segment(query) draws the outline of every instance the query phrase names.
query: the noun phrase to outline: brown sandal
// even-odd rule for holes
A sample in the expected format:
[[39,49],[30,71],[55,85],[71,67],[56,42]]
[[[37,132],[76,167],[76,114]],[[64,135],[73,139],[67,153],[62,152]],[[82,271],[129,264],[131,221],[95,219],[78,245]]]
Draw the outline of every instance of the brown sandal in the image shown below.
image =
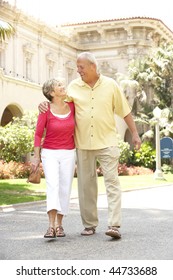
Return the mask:
[[108,230],[104,233],[109,236],[117,239],[121,238],[121,235],[117,227],[108,227]]
[[85,236],[89,236],[94,234],[95,232],[95,228],[93,227],[89,227],[91,228],[85,228],[81,233],[81,235]]
[[55,238],[56,237],[55,230],[54,228],[50,227],[49,227],[45,235],[44,234],[44,238]]
[[65,233],[63,228],[60,224],[60,226],[57,226],[56,231],[56,237],[65,237]]

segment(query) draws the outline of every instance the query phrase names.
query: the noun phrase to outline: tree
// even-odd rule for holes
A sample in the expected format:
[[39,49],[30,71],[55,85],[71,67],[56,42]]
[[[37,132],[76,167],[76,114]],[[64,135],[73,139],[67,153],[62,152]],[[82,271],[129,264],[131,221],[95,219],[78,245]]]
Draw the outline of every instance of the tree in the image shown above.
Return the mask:
[[15,32],[15,30],[13,26],[11,24],[4,21],[0,20],[0,41],[4,41],[6,38],[10,38]]
[[150,88],[153,92],[153,97],[152,103],[153,107],[158,106],[162,109],[168,107],[166,108],[170,108],[173,103],[173,98],[172,94],[173,88],[173,80],[172,82],[173,74],[173,45],[164,43],[159,48],[153,49],[151,53],[143,59],[132,61],[129,66],[129,73],[130,79],[134,79],[139,83],[141,90],[144,88],[145,92]]
[[[138,83],[138,92],[139,96],[142,96],[142,90],[146,93],[152,92],[152,97],[147,103],[147,97],[145,103],[143,103],[141,107],[139,106],[134,108],[136,113],[138,110],[138,115],[142,117],[142,121],[146,120],[152,125],[153,110],[157,105],[162,111],[162,116],[160,120],[161,134],[162,137],[165,136],[173,137],[173,74],[173,45],[164,43],[159,48],[153,49],[151,53],[147,56],[145,58],[132,61],[129,66],[129,79],[134,80]],[[148,131],[146,135],[149,135]]]

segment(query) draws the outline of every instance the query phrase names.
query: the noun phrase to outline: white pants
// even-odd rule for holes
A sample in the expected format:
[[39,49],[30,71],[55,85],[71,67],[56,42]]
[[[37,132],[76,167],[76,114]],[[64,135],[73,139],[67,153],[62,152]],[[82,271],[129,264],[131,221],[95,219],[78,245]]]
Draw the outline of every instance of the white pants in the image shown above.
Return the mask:
[[41,154],[42,163],[46,181],[47,191],[47,212],[53,209],[56,209],[58,213],[63,215],[67,215],[69,208],[70,197],[72,182],[74,176],[75,162],[75,149],[71,150],[58,150],[42,149]]

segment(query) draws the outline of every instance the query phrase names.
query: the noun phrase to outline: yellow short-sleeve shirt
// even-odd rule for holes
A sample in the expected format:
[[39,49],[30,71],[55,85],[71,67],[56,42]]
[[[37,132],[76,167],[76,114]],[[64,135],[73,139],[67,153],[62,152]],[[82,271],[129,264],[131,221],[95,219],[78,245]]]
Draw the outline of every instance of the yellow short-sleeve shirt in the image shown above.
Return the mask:
[[76,121],[75,136],[76,147],[80,149],[91,150],[95,150],[117,145],[117,132],[116,127],[115,114],[123,118],[131,112],[131,110],[125,97],[118,86],[115,80],[106,76],[100,75],[100,77],[92,89],[89,85],[88,85],[79,78],[74,80],[69,84],[68,89],[68,98],[74,102],[75,106],[75,117]]

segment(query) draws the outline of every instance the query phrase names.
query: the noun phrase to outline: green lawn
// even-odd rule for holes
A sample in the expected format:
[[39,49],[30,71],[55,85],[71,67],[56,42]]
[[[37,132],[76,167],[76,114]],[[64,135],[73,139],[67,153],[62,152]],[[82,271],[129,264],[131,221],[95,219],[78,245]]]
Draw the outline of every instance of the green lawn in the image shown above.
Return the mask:
[[[45,179],[41,179],[41,184],[35,184],[27,183],[25,179],[12,179],[10,180],[0,180],[0,206],[15,204],[15,203],[30,202],[41,200],[47,199],[45,193],[46,189]],[[125,176],[119,176],[119,178],[121,183],[122,191],[132,190],[138,188],[154,187],[159,185],[168,184],[173,184],[173,174],[165,174],[164,176],[165,180],[156,180],[153,175],[147,175]],[[99,193],[104,193],[105,191],[104,182],[103,177],[98,177]],[[77,195],[77,179],[74,177],[72,189],[72,193]]]

